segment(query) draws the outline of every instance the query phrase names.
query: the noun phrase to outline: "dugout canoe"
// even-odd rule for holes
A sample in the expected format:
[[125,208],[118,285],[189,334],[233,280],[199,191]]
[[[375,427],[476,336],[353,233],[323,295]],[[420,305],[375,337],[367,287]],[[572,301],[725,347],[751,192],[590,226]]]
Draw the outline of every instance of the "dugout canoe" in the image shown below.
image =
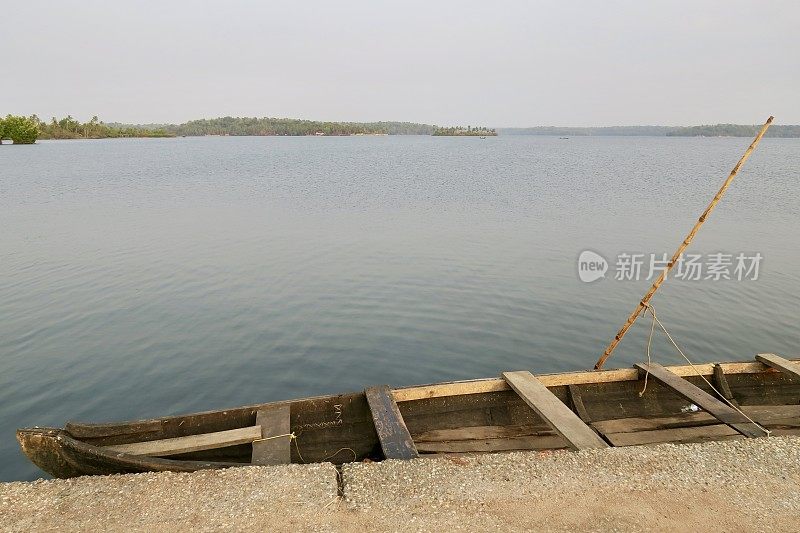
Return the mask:
[[[158,471],[180,471],[289,463],[332,462],[336,464],[364,460],[411,459],[428,454],[498,452],[518,450],[560,450],[750,438],[772,435],[800,434],[800,361],[771,354],[759,354],[754,361],[672,366],[639,364],[627,369],[533,375],[527,371],[503,373],[501,377],[390,389],[383,385],[360,392],[268,403],[200,413],[118,423],[67,423],[64,428],[27,428],[16,431],[21,449],[32,462],[54,477]],[[640,396],[647,373],[647,390]]]

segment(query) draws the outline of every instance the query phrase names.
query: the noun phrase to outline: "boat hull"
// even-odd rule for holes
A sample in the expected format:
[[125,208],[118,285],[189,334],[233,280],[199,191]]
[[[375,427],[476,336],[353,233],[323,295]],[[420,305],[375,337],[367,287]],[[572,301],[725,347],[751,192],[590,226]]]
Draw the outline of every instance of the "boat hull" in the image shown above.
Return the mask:
[[[301,463],[324,462],[339,463],[386,458],[365,393],[348,393],[146,420],[99,424],[69,423],[63,428],[34,428],[17,430],[17,438],[23,451],[32,462],[51,475],[63,478],[87,475],[166,471],[187,472],[196,470],[248,466],[256,463],[252,442],[183,451],[169,457],[131,454],[113,450],[125,445],[212,435],[256,426],[257,414],[271,409],[286,413],[291,441],[283,434],[284,462]],[[575,448],[502,379],[491,378],[385,390],[397,406],[396,415],[419,453],[464,453]],[[558,403],[562,403],[611,446],[745,438],[733,425],[698,408],[684,396],[651,378],[643,396],[644,377],[638,369],[615,370],[536,375]],[[698,392],[736,404],[776,434],[800,434],[800,374],[784,373],[756,361],[667,367]],[[725,400],[719,391],[731,397]]]

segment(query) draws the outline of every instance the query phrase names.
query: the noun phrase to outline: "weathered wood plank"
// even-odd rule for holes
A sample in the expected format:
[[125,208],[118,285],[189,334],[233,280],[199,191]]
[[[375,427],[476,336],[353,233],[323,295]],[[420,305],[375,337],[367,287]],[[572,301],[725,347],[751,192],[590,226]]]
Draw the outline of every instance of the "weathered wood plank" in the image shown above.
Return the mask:
[[770,368],[769,370],[759,374],[732,374],[726,373],[726,379],[733,393],[740,405],[795,405],[800,404],[800,380],[780,371]]
[[638,363],[634,366],[642,372],[649,372],[651,378],[670,388],[680,396],[692,402],[715,417],[722,422],[732,427],[747,437],[755,437],[766,436],[765,432],[752,422],[748,421],[746,417],[721,401],[679,376],[673,373],[656,363]]
[[567,387],[570,400],[572,403],[573,409],[584,423],[589,424],[591,419],[584,405],[580,391],[576,385],[568,385]]
[[742,410],[757,422],[768,427],[776,427],[780,426],[791,427],[800,427],[800,405],[761,405],[743,406]]
[[524,401],[560,435],[568,442],[570,447],[577,450],[608,447],[606,443],[571,410],[529,372],[524,371],[504,372],[503,377]]
[[548,436],[525,436],[488,439],[441,441],[424,441],[416,443],[419,453],[460,453],[493,452],[525,450],[565,449],[569,447],[565,439],[557,435]]
[[90,438],[112,437],[116,436],[151,433],[155,433],[162,430],[162,421],[157,420],[150,420],[136,421],[125,424],[113,423],[109,424],[103,423],[87,423],[67,422],[64,429],[75,438],[81,439]]
[[796,436],[800,435],[800,428],[779,428],[771,431],[771,436]]
[[605,433],[606,438],[615,446],[630,446],[672,442],[673,443],[694,442],[706,440],[726,440],[732,438],[745,438],[733,428],[725,424],[703,426],[633,432],[619,433]]
[[[659,430],[714,425],[719,422],[712,414],[702,411],[666,417],[646,418],[633,417],[601,421],[592,423],[593,427],[604,434]],[[744,413],[760,424],[770,428],[778,426],[791,427],[800,427],[800,405],[754,405],[741,407]]]
[[625,433],[657,430],[672,429],[684,427],[705,426],[718,424],[719,422],[715,417],[708,413],[703,411],[694,413],[687,413],[670,417],[644,418],[635,417],[616,419],[594,422],[590,425],[605,435],[615,433]]
[[720,364],[715,364],[713,370],[713,378],[716,389],[721,393],[722,397],[735,406],[740,407],[732,392],[727,379],[725,376],[724,370]]
[[[512,389],[505,391],[477,394],[432,398],[408,402],[398,403],[398,407],[409,431],[413,436],[428,431],[442,429],[454,429],[478,426],[510,426],[523,425],[538,426],[538,430],[546,431],[551,429]],[[564,402],[566,398],[566,389],[563,387],[563,397],[558,389],[551,391]]]
[[273,406],[265,406],[257,411],[256,424],[261,427],[261,439],[253,442],[251,463],[255,465],[266,465],[287,464],[291,463],[291,441],[289,436],[290,432],[290,406],[285,403]]
[[396,403],[388,386],[383,385],[365,389],[366,398],[370,408],[375,427],[384,455],[387,459],[410,459],[418,457],[417,450]]
[[538,426],[524,425],[514,425],[512,426],[476,426],[459,428],[430,430],[419,434],[412,434],[415,444],[419,445],[420,442],[467,440],[479,440],[514,437],[531,436],[552,436],[557,434],[549,428],[543,431]]
[[767,353],[756,354],[756,360],[778,370],[795,378],[800,379],[800,364],[788,360],[775,354]]
[[[503,391],[511,389],[505,380],[496,378],[478,379],[405,387],[392,390],[396,401],[403,402],[429,398]],[[541,374],[536,376],[546,387],[617,382],[622,381],[636,381],[639,375],[636,368],[578,372],[568,372],[553,374]],[[770,367],[756,361],[751,362],[740,362],[718,363],[726,374],[749,374],[763,372]],[[694,365],[676,365],[665,368],[679,376],[696,376],[698,371],[703,375],[712,376],[714,363],[703,363]]]
[[238,429],[181,437],[126,444],[121,444],[102,447],[106,450],[134,455],[165,456],[249,443],[261,437],[261,429],[258,425]]

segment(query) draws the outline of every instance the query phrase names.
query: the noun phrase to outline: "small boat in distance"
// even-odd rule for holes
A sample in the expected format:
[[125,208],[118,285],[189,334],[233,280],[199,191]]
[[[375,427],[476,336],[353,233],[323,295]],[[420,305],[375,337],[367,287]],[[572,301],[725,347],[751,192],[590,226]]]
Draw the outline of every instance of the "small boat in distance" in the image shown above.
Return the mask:
[[[163,471],[188,471],[268,464],[331,462],[336,464],[366,460],[411,459],[424,454],[603,448],[608,447],[752,438],[768,435],[800,435],[800,363],[772,354],[759,354],[756,361],[662,367],[657,364],[636,364],[634,368],[534,375],[526,371],[503,373],[502,377],[397,388],[378,386],[359,392],[260,404],[194,414],[116,423],[67,423],[64,428],[30,428],[17,430],[17,438],[26,457],[46,472],[61,479],[83,475]],[[641,396],[646,375],[650,381]]]

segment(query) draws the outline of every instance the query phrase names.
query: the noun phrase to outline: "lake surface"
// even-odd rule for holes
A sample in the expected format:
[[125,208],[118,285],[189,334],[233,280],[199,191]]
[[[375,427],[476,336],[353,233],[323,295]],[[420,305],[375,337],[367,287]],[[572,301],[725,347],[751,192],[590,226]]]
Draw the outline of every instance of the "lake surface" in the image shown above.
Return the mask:
[[[40,142],[33,146],[0,146],[0,480],[33,479],[42,475],[18,450],[13,431],[21,426],[62,426],[66,420],[108,421],[157,416],[359,389],[376,384],[403,385],[492,376],[521,368],[540,373],[590,368],[649,286],[648,280],[616,281],[612,271],[594,284],[579,281],[577,259],[582,250],[598,251],[613,264],[619,252],[672,253],[751,140],[710,138],[516,137],[491,138],[381,137],[308,138],[234,137]],[[763,351],[798,357],[800,285],[800,139],[764,139],[690,249],[702,253],[762,253],[758,280],[668,280],[653,301],[662,321],[694,361],[746,360]],[[641,320],[606,365],[610,369],[643,360],[649,323]],[[660,337],[654,344],[654,358],[665,365],[682,361]]]

